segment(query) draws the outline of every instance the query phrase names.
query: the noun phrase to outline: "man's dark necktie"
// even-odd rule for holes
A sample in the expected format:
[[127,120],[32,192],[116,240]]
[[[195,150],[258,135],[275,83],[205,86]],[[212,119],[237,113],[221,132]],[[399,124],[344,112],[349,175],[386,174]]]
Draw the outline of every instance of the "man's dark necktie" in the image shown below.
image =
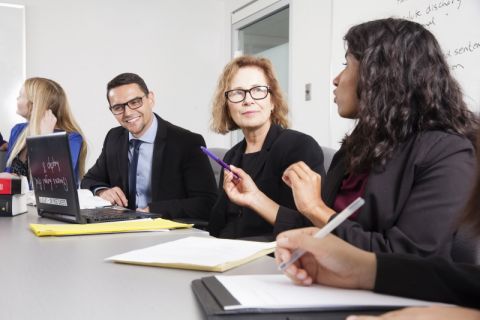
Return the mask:
[[128,204],[130,209],[135,210],[136,208],[136,185],[137,169],[139,153],[140,146],[142,143],[142,141],[137,139],[130,139],[130,143],[133,148],[133,154],[129,166],[128,175],[129,173],[129,191]]

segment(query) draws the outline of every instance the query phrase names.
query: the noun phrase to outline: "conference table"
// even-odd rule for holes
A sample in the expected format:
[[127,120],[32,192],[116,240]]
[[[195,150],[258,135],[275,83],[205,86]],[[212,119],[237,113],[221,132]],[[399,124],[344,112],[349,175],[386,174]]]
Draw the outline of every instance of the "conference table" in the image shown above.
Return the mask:
[[[29,228],[29,223],[62,223],[37,216],[35,208],[29,207],[27,212],[16,217],[0,217],[0,285],[2,296],[0,300],[0,319],[189,319],[204,319],[204,314],[191,289],[191,282],[196,279],[217,274],[217,273],[120,264],[104,261],[105,258],[132,250],[142,248],[188,236],[210,236],[206,232],[195,229],[181,229],[164,232],[148,232],[58,237],[36,237]],[[278,273],[272,257],[263,257],[250,263],[230,270],[224,273],[229,275]]]

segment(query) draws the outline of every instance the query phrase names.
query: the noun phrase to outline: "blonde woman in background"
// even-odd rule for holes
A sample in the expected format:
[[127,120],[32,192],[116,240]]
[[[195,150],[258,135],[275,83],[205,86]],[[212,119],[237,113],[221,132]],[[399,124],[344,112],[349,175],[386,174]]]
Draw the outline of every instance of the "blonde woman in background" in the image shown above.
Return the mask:
[[8,147],[6,172],[8,172],[29,177],[28,170],[28,161],[26,143],[26,137],[51,133],[61,131],[65,131],[68,133],[73,167],[78,182],[85,172],[85,160],[87,152],[87,148],[84,136],[71,111],[65,92],[61,86],[53,80],[35,77],[27,79],[21,89],[17,98],[17,114],[25,118],[28,122],[16,124],[11,131]]

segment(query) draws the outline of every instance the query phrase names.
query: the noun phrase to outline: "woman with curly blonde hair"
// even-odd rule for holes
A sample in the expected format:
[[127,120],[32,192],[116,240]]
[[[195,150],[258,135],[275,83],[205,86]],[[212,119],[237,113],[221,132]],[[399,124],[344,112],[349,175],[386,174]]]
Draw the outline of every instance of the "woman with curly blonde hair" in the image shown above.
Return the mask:
[[324,175],[323,154],[317,142],[311,137],[300,132],[288,129],[288,107],[274,73],[272,65],[268,59],[251,56],[241,56],[228,63],[221,74],[213,100],[212,115],[212,129],[216,132],[224,134],[240,128],[245,138],[226,153],[224,161],[238,168],[240,179],[231,180],[231,176],[222,172],[220,186],[222,190],[212,211],[209,227],[211,235],[226,238],[250,238],[273,239],[274,235],[281,231],[305,225],[310,225],[310,222],[299,214],[298,221],[294,225],[282,223],[286,219],[276,214],[280,206],[295,208],[292,192],[282,181],[282,173],[289,165],[302,160],[320,174]]

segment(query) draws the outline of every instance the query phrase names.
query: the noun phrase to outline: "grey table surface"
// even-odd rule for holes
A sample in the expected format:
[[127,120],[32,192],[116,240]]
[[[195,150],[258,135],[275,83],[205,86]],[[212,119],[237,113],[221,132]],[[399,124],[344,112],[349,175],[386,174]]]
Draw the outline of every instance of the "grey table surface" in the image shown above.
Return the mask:
[[[206,232],[194,229],[187,229],[164,232],[152,232],[56,237],[36,237],[29,229],[29,223],[61,223],[37,216],[35,208],[29,207],[29,212],[12,218],[0,217],[0,288],[2,295],[0,299],[0,319],[172,319],[203,319],[203,313],[191,289],[191,282],[196,279],[217,274],[216,273],[119,264],[103,260],[113,255],[192,235],[201,236],[209,236]],[[275,264],[272,258],[264,257],[255,261],[228,271],[223,274],[262,274],[277,273]]]

